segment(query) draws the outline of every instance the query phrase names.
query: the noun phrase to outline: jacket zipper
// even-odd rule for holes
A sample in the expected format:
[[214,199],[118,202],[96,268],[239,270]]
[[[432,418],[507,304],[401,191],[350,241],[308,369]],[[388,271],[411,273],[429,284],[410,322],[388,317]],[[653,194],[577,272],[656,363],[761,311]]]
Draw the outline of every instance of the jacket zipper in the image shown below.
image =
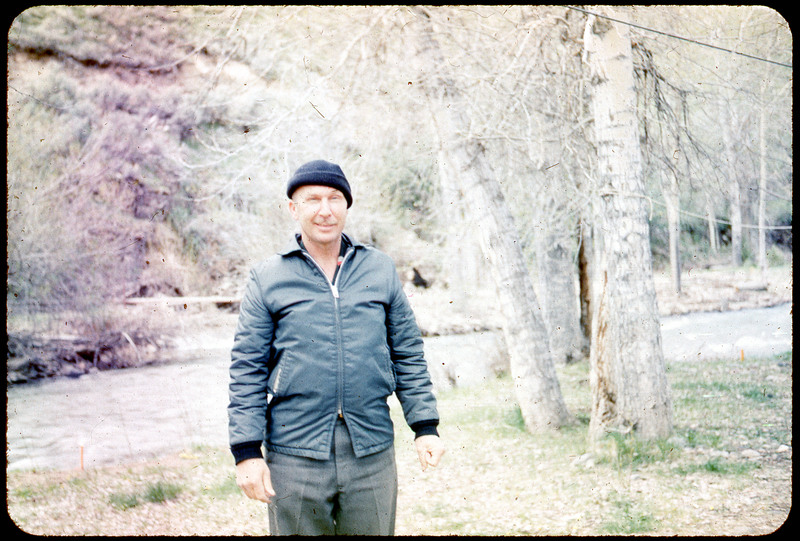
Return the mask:
[[339,265],[338,270],[333,281],[329,279],[320,265],[308,254],[304,252],[305,257],[314,264],[325,279],[329,286],[334,299],[336,328],[338,341],[337,356],[338,367],[337,388],[337,413],[338,417],[343,419],[343,397],[344,375],[344,358],[342,342],[342,329],[341,316],[339,306],[339,301],[340,295],[338,287],[345,262],[354,251],[352,247],[347,250]]

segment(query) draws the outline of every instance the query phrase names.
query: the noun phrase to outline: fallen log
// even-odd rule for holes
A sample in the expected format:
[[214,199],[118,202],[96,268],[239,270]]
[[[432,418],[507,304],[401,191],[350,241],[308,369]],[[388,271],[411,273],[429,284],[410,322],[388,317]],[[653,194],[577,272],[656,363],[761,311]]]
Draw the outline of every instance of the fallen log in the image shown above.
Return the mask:
[[7,333],[7,384],[23,383],[39,379],[61,376],[78,377],[92,371],[141,366],[148,362],[149,353],[154,352],[157,348],[152,339],[144,333],[119,331],[87,336],[61,335],[53,336],[16,333]]
[[242,299],[232,296],[190,296],[178,297],[160,296],[158,297],[132,297],[124,299],[124,303],[128,305],[159,304],[171,305],[184,307],[190,304],[201,304],[212,303],[219,306],[239,304]]

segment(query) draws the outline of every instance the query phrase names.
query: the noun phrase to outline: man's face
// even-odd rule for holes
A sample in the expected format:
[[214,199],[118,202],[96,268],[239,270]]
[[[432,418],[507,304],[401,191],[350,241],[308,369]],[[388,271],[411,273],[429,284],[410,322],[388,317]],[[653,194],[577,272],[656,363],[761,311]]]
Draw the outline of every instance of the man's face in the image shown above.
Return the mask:
[[348,209],[347,201],[342,192],[334,188],[324,186],[308,185],[299,187],[294,193],[289,203],[289,209],[293,218],[299,223],[304,243],[312,243],[321,246],[326,246],[339,241],[345,224]]

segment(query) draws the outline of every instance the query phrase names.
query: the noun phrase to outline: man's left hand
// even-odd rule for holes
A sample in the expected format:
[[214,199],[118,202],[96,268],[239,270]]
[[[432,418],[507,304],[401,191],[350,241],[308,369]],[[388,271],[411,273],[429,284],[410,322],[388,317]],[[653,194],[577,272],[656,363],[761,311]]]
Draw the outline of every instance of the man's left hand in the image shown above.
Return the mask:
[[445,451],[444,444],[437,435],[424,435],[415,439],[415,444],[418,455],[423,471],[426,471],[428,466],[436,467]]

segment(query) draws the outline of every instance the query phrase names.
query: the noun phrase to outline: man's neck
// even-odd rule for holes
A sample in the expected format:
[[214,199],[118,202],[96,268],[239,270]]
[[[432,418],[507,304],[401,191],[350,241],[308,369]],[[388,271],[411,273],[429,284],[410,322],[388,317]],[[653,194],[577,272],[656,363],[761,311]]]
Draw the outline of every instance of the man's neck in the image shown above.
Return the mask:
[[341,251],[342,241],[341,236],[338,241],[327,244],[320,244],[311,242],[303,237],[303,245],[309,254],[322,268],[329,277],[332,277],[338,263],[338,259]]

